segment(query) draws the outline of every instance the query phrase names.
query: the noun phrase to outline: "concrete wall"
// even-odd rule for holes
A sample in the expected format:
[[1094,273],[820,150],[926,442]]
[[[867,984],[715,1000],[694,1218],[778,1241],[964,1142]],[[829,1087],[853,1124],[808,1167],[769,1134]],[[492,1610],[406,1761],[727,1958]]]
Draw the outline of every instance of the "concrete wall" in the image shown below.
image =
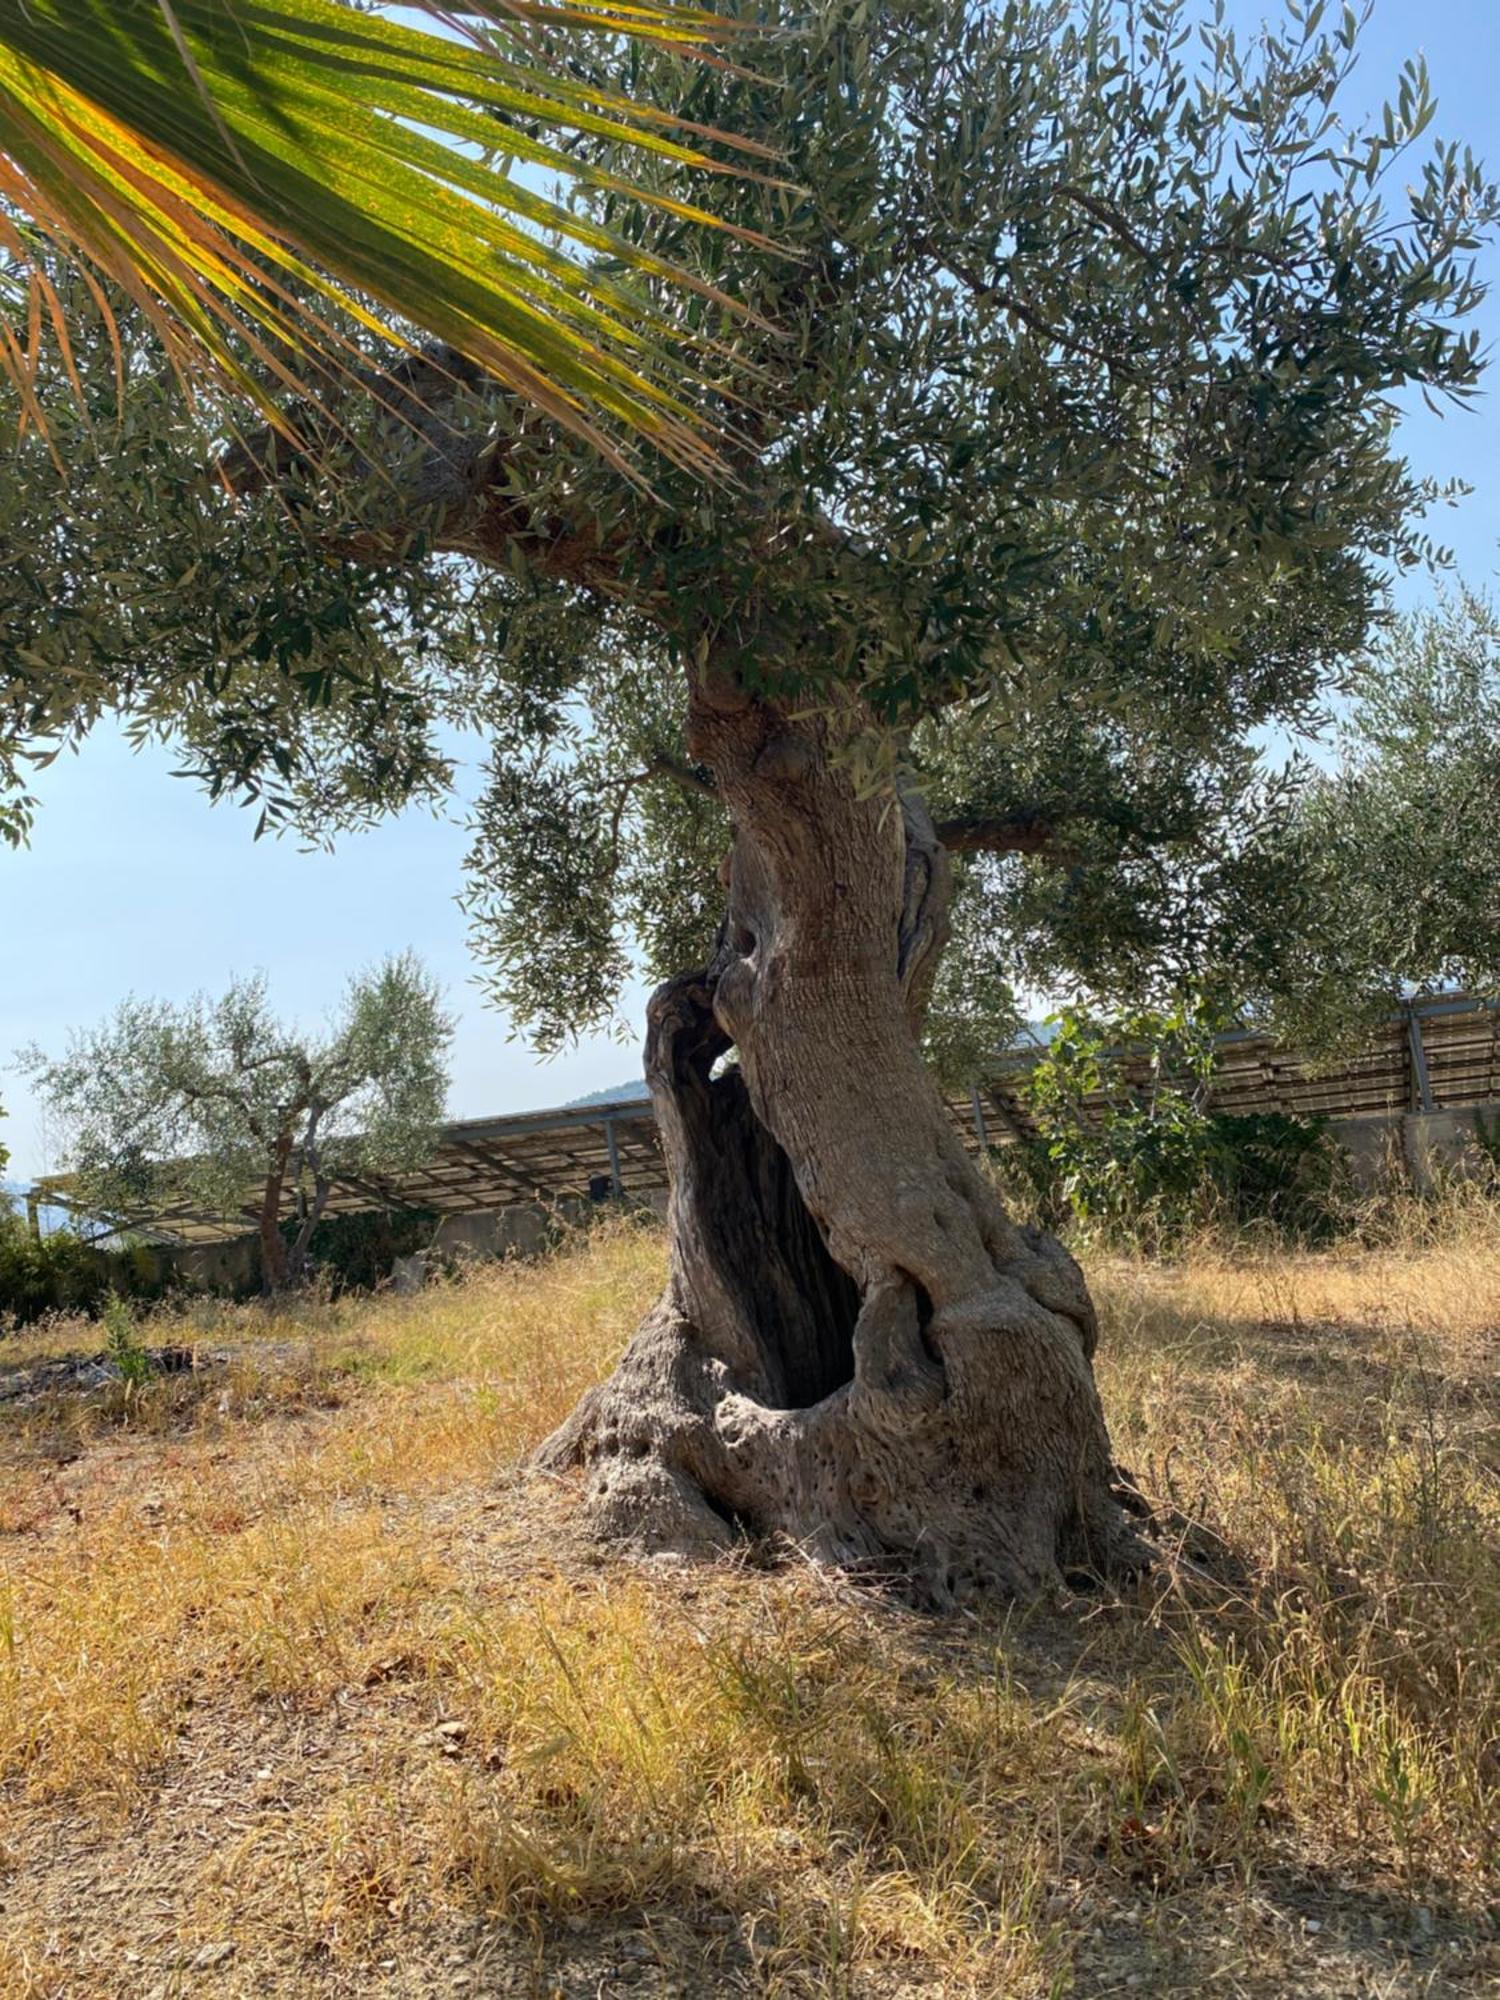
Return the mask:
[[1414,1183],[1421,1190],[1431,1186],[1435,1177],[1446,1172],[1473,1176],[1487,1170],[1491,1164],[1478,1139],[1474,1110],[1466,1109],[1409,1115],[1404,1119],[1406,1160]]
[[496,1211],[449,1214],[439,1224],[431,1247],[438,1256],[500,1257],[507,1254],[536,1255],[545,1249],[560,1222],[578,1221],[589,1205],[575,1200],[558,1203],[555,1209],[535,1205],[517,1205]]
[[1404,1143],[1404,1116],[1397,1113],[1330,1119],[1328,1125],[1329,1135],[1345,1150],[1356,1185],[1363,1190],[1371,1190],[1392,1179],[1403,1176],[1407,1170]]
[[1489,1161],[1478,1141],[1474,1109],[1465,1107],[1444,1112],[1377,1114],[1329,1120],[1329,1133],[1347,1152],[1354,1177],[1360,1188],[1372,1189],[1393,1178],[1406,1177],[1420,1190],[1429,1189],[1438,1173],[1477,1174],[1488,1169]]
[[177,1278],[190,1289],[211,1292],[243,1293],[257,1288],[260,1282],[259,1247],[255,1237],[244,1237],[226,1242],[197,1245],[165,1253]]
[[218,1243],[183,1246],[137,1243],[123,1249],[95,1247],[88,1254],[104,1286],[130,1297],[150,1298],[175,1285],[191,1290],[239,1295],[256,1289],[259,1282],[258,1244],[252,1236]]
[[[446,1215],[440,1223],[432,1247],[438,1255],[469,1254],[478,1256],[535,1255],[545,1250],[556,1235],[558,1226],[585,1222],[602,1214],[602,1204],[570,1196],[550,1206],[518,1204],[501,1210]],[[629,1207],[665,1216],[667,1191],[663,1188],[630,1194],[626,1199]]]

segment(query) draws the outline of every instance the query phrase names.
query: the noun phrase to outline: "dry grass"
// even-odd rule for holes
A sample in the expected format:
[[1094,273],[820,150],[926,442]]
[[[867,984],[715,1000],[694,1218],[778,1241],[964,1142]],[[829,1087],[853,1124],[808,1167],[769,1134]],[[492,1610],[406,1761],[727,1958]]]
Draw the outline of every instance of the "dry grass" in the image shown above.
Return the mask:
[[[1500,1499],[1495,1472],[1500,1231],[1474,1213],[1357,1255],[1297,1258],[1203,1249],[1168,1269],[1106,1262],[1092,1272],[1105,1319],[1104,1387],[1121,1456],[1159,1506],[1174,1558],[1139,1599],[1052,1615],[930,1620],[836,1585],[792,1561],[701,1569],[605,1562],[572,1540],[567,1494],[522,1489],[506,1471],[608,1363],[659,1280],[660,1242],[629,1227],[588,1239],[540,1267],[502,1267],[415,1300],[381,1299],[274,1320],[250,1309],[157,1331],[232,1354],[227,1365],[147,1386],[0,1407],[0,1993],[12,1995],[608,1993],[1472,1995],[1495,1990],[1495,1811],[1500,1774]],[[67,1326],[7,1347],[5,1365],[30,1365],[93,1336]]]

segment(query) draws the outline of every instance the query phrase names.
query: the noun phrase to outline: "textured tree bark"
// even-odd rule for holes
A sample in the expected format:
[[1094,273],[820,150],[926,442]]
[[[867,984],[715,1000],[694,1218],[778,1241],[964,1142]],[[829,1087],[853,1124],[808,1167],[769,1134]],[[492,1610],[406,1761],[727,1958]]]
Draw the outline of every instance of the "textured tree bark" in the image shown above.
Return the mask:
[[650,1005],[646,1066],[671,1176],[668,1286],[609,1380],[591,1393],[538,1455],[547,1469],[584,1468],[588,1509],[600,1534],[659,1549],[722,1549],[743,1532],[789,1537],[815,1557],[856,1571],[898,1577],[936,1603],[986,1591],[1029,1596],[1076,1572],[1119,1576],[1144,1560],[1112,1493],[1111,1450],[1091,1368],[1096,1322],[1079,1268],[1054,1239],[1016,1227],[964,1148],[921,1058],[916,1035],[945,931],[947,864],[921,802],[892,783],[862,797],[839,758],[836,721],[790,718],[723,675],[695,690],[689,747],[714,773],[734,825],[726,922],[713,964],[661,987]]
[[261,1258],[262,1291],[269,1296],[275,1296],[286,1289],[289,1281],[289,1268],[286,1243],[280,1232],[280,1204],[291,1147],[290,1135],[282,1134],[277,1140],[263,1193],[258,1228]]

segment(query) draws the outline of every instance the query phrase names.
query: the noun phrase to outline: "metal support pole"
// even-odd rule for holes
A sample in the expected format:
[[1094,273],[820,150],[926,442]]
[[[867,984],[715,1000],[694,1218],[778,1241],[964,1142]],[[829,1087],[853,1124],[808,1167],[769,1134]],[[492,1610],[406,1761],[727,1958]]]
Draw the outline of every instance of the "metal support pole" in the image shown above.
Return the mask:
[[1411,1064],[1411,1093],[1413,1109],[1427,1115],[1438,1109],[1432,1092],[1420,1019],[1415,1003],[1407,1002],[1406,1011]]
[[26,1201],[27,1216],[30,1233],[34,1241],[39,1245],[42,1241],[39,1207],[35,1194],[28,1194]]
[[604,1129],[609,1160],[612,1195],[618,1199],[624,1195],[615,1125],[614,1119],[605,1119]]
[[987,1154],[989,1150],[989,1144],[981,1097],[978,1085],[974,1082],[971,1086],[971,1106],[979,1145],[981,1152]]

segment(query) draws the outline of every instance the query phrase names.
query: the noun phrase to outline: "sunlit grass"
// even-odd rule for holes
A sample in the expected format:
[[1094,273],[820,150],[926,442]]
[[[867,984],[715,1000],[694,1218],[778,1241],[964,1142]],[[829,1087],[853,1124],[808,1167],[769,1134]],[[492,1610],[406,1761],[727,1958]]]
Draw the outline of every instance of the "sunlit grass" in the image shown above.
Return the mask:
[[[566,1491],[519,1484],[514,1466],[607,1366],[660,1281],[663,1248],[651,1229],[623,1227],[580,1240],[544,1264],[489,1268],[456,1286],[275,1316],[238,1308],[197,1331],[230,1367],[0,1416],[0,1781],[4,1786],[0,1991],[28,1994],[120,1991],[99,1933],[169,1969],[228,1936],[247,1990],[316,1991],[325,1976],[372,1991],[386,1962],[453,1965],[453,1943],[537,1967],[621,1931],[693,1991],[880,1994],[913,1980],[956,1994],[1219,1990],[1357,1992],[1350,1953],[1374,1979],[1486,1978],[1500,1731],[1500,1501],[1494,1470],[1500,1231],[1314,1258],[1205,1247],[1169,1268],[1100,1262],[1101,1380],[1120,1455],[1157,1506],[1169,1561],[1137,1600],[1050,1614],[930,1621],[794,1565],[625,1565],[574,1545]],[[114,1856],[128,1881],[159,1835],[154,1801],[223,1799],[232,1824],[174,1861],[167,1945],[145,1888],[84,1908],[46,1857],[69,1828]]]

